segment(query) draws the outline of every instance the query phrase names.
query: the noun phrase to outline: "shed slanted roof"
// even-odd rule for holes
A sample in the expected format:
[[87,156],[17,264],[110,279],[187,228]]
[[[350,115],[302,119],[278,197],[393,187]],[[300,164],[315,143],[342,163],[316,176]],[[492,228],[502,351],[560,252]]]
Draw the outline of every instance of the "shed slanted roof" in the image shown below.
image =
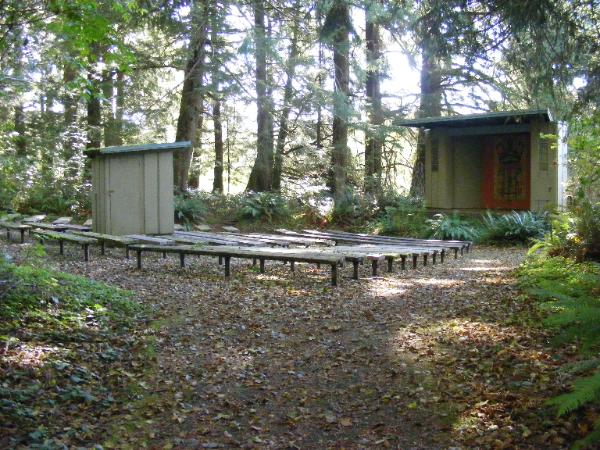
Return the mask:
[[403,119],[397,120],[393,123],[398,126],[433,128],[455,128],[477,126],[524,124],[528,123],[534,118],[541,118],[547,122],[552,121],[552,117],[547,109],[536,109],[534,110],[517,110],[464,115],[410,119]]
[[181,150],[191,147],[191,141],[182,141],[180,142],[158,144],[155,143],[151,144],[128,145],[124,146],[115,146],[100,148],[94,148],[88,149],[84,152],[89,156],[132,153],[155,152]]

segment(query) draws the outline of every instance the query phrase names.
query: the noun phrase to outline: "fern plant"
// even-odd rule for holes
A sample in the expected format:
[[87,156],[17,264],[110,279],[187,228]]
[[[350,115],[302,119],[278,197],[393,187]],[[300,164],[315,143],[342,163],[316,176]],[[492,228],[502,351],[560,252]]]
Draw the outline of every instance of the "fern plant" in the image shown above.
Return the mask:
[[288,217],[290,213],[286,199],[282,195],[266,192],[252,193],[242,199],[239,215],[241,219],[252,221],[262,221],[270,223],[277,219],[283,219]]
[[542,237],[549,230],[549,226],[547,214],[539,214],[529,211],[518,212],[512,211],[511,213],[499,216],[493,214],[488,211],[483,217],[483,227],[482,240],[494,243],[526,243]]
[[[600,346],[600,266],[592,263],[577,263],[573,260],[560,257],[532,258],[518,270],[518,274],[521,285],[530,296],[542,302],[540,307],[549,313],[543,324],[558,331],[555,344],[567,342],[578,342],[584,355],[592,355]],[[571,376],[584,376],[573,380],[571,391],[548,400],[548,404],[556,408],[558,416],[563,416],[577,410],[590,406],[600,406],[600,359],[595,356],[570,367],[567,372]],[[574,448],[584,448],[600,441],[600,420],[595,422],[593,431],[583,439],[575,443]]]
[[469,221],[463,218],[455,211],[450,216],[442,214],[436,214],[432,219],[428,219],[427,222],[430,227],[430,237],[441,239],[446,239],[472,241],[476,239],[479,235],[479,230]]

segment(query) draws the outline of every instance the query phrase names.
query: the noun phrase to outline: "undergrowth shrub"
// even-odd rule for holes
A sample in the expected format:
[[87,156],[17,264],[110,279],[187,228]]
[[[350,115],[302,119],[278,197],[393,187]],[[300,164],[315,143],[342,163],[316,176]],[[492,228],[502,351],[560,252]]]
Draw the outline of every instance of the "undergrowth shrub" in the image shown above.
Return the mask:
[[428,234],[427,217],[426,209],[421,200],[409,197],[396,197],[394,205],[386,206],[383,213],[379,216],[374,226],[381,234],[412,237],[424,237]]
[[479,230],[472,220],[469,220],[462,217],[455,210],[451,215],[437,214],[431,219],[426,220],[430,228],[430,237],[438,239],[446,239],[457,240],[474,241],[479,235]]
[[543,237],[546,232],[549,231],[549,224],[546,214],[539,214],[531,211],[513,212],[499,216],[495,215],[488,211],[482,218],[482,228],[480,240],[484,242],[514,244],[519,243],[524,244],[536,239]]
[[257,221],[271,223],[275,221],[282,221],[290,218],[290,210],[287,199],[280,194],[267,192],[261,192],[259,193],[251,193],[242,198],[239,213],[239,219],[247,221]]
[[376,215],[376,201],[374,197],[368,194],[361,194],[353,189],[349,188],[335,205],[335,207],[331,212],[330,221],[340,225],[350,226],[355,228],[359,228],[363,226]]
[[[572,379],[572,390],[549,400],[548,404],[556,408],[559,417],[590,407],[600,407],[600,361],[597,356],[600,345],[600,266],[593,263],[578,263],[571,259],[561,257],[543,258],[529,258],[529,259],[517,272],[521,286],[528,295],[540,301],[540,308],[548,314],[542,324],[555,331],[554,344],[560,344],[574,342],[578,343],[584,359],[571,367],[566,367],[566,375]],[[583,448],[600,441],[600,419],[596,419],[593,430],[587,437],[575,443],[575,448]]]
[[530,254],[541,253],[546,256],[560,256],[571,257],[581,261],[585,259],[600,260],[600,204],[593,204],[585,202],[572,207],[570,211],[556,215],[553,219],[551,229],[542,239],[537,239],[530,250]]
[[195,223],[199,222],[206,213],[206,207],[202,198],[198,196],[194,196],[176,195],[174,198],[174,211],[175,221],[183,225],[187,228],[189,228]]

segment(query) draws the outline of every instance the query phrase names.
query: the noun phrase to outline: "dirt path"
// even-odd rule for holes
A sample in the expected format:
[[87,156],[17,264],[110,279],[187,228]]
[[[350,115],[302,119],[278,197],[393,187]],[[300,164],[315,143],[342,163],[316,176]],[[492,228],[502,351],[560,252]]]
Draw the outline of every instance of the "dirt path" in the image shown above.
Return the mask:
[[[174,259],[149,258],[141,273],[115,249],[106,257],[95,256],[87,268],[79,262],[79,255],[51,258],[59,268],[135,290],[155,309],[157,318],[149,330],[156,354],[148,358],[147,380],[134,408],[126,411],[113,425],[113,445],[150,446],[157,448],[416,448],[481,447],[504,448],[564,444],[560,435],[543,429],[538,412],[543,395],[547,395],[555,367],[541,335],[532,335],[515,319],[517,311],[527,306],[519,299],[510,273],[524,258],[524,249],[476,248],[471,254],[442,264],[352,282],[349,278],[351,268],[345,269],[340,288],[328,287],[328,273],[301,264],[295,274],[281,264],[267,265],[267,274],[255,273],[246,262],[235,262],[232,280],[224,281],[215,260],[198,259],[182,270]],[[126,426],[132,415],[141,417],[135,426]]]

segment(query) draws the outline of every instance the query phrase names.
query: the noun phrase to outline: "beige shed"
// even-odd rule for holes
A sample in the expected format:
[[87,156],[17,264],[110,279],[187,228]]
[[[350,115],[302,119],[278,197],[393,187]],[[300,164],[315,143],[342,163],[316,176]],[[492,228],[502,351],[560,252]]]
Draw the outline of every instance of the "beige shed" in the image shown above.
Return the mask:
[[94,232],[117,235],[134,234],[168,234],[174,231],[173,178],[173,152],[189,148],[192,144],[187,141],[173,143],[120,146],[86,150],[86,155],[92,158],[92,215]]
[[396,121],[397,125],[421,128],[425,129],[425,200],[428,207],[437,210],[451,209],[462,210],[541,210],[565,206],[565,188],[567,181],[567,160],[566,127],[563,123],[553,121],[548,110],[521,110],[446,117],[436,117]]

